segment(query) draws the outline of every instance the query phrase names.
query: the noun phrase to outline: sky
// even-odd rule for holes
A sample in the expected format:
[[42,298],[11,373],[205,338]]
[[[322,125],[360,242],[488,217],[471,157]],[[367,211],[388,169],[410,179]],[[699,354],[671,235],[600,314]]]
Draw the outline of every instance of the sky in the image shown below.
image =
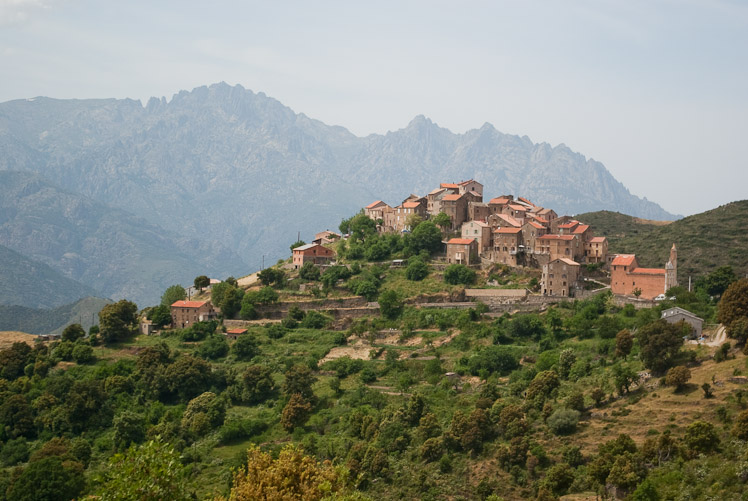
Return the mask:
[[490,123],[499,130],[556,146],[561,143],[601,163],[635,195],[648,198],[674,214],[690,215],[748,197],[748,167],[745,154],[748,125],[748,2],[736,0],[576,0],[416,1],[338,2],[170,1],[0,0],[0,102],[39,96],[58,98],[134,98],[146,102],[150,96],[171,98],[176,92],[223,81],[272,96],[294,110],[332,125],[340,125],[360,136],[404,128],[419,113],[457,134]]

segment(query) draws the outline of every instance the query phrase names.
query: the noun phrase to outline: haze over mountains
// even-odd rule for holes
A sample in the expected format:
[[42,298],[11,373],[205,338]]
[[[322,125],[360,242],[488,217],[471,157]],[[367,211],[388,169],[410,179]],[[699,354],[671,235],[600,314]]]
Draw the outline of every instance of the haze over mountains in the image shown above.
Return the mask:
[[307,242],[316,231],[336,228],[340,220],[377,198],[396,204],[412,192],[424,195],[441,181],[480,180],[489,196],[511,193],[523,195],[562,214],[608,209],[650,219],[676,219],[655,203],[634,196],[600,164],[562,145],[534,144],[529,138],[502,134],[489,125],[457,135],[420,116],[399,131],[358,138],[342,127],[330,126],[296,113],[266,95],[223,83],[181,92],[170,101],[151,99],[145,107],[133,100],[60,100],[41,98],[0,103],[0,170],[6,171],[0,187],[0,244],[47,265],[111,298],[129,297],[142,306],[155,303],[166,285],[191,282],[195,275],[205,273],[218,278],[246,274],[278,259],[288,257],[288,245],[296,240],[297,230]]

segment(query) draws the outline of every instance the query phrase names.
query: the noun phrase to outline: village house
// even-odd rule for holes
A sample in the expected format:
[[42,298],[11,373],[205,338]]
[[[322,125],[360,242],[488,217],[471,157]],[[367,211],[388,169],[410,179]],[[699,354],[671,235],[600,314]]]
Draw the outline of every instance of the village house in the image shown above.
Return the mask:
[[488,217],[486,221],[491,227],[495,229],[501,227],[508,227],[521,228],[522,224],[517,220],[511,216],[504,214],[497,213],[499,214],[493,214]]
[[247,334],[248,330],[245,328],[234,328],[236,329],[231,329],[226,331],[224,335],[228,339],[234,340],[238,339],[239,336]]
[[292,254],[292,262],[295,269],[301,268],[305,263],[310,262],[316,265],[329,264],[335,257],[335,252],[319,244],[311,243],[293,249]]
[[327,230],[316,234],[314,240],[311,242],[320,245],[324,245],[332,243],[337,241],[341,238],[340,234]]
[[457,183],[459,194],[465,194],[472,193],[478,198],[477,202],[482,202],[483,192],[483,185],[477,181],[470,179],[472,180],[464,181]]
[[528,221],[521,227],[522,231],[522,239],[527,253],[534,253],[536,246],[536,239],[548,233],[548,229],[535,221]]
[[172,327],[177,328],[186,328],[196,322],[210,320],[216,317],[216,312],[210,301],[191,301],[181,300],[173,303],[170,308],[172,320]]
[[513,203],[513,195],[505,195],[503,196],[494,198],[489,200],[488,205],[489,210],[491,214],[500,214],[504,211],[502,210],[511,203]]
[[454,231],[460,228],[463,223],[467,220],[467,199],[465,195],[457,194],[448,194],[443,197],[441,201],[441,212],[443,212],[450,217],[451,223],[450,230]]
[[640,268],[635,255],[629,254],[619,254],[613,258],[610,265],[611,281],[611,289],[614,294],[632,296],[638,292],[640,297],[644,299],[653,299],[677,285],[677,251],[674,243],[671,249],[670,258],[664,269]]
[[481,221],[486,221],[491,214],[488,204],[481,202],[468,202],[468,220]]
[[451,238],[446,244],[446,251],[447,263],[453,263],[468,265],[479,262],[478,241],[474,239],[458,238]]
[[551,261],[543,266],[541,282],[541,290],[543,295],[548,296],[573,297],[575,289],[579,288],[580,266],[576,261],[565,258],[558,258]]
[[365,215],[375,221],[380,220],[384,220],[384,214],[386,210],[392,208],[387,204],[379,199],[365,207],[364,212]]
[[661,312],[661,319],[663,319],[669,323],[675,323],[683,321],[691,326],[692,330],[692,337],[697,338],[701,338],[704,320],[689,311],[679,307],[673,307]]
[[568,223],[574,220],[571,216],[559,216],[550,221],[550,234],[560,234],[560,226]]
[[534,252],[537,255],[547,255],[549,262],[561,258],[573,259],[577,253],[579,238],[574,235],[547,234],[536,238],[536,242]]
[[461,235],[463,239],[472,238],[477,239],[479,244],[479,252],[481,255],[492,247],[492,231],[490,226],[482,221],[472,220],[464,222],[461,229]]
[[594,237],[584,244],[585,248],[585,263],[600,263],[605,264],[608,251],[608,242],[606,237]]
[[492,259],[495,262],[512,266],[518,266],[517,254],[525,248],[522,247],[522,229],[513,227],[502,227],[493,231],[493,239],[494,241]]
[[423,219],[427,218],[427,213],[426,209],[427,203],[426,198],[420,198],[412,194],[408,199],[390,211],[385,212],[385,216],[384,223],[387,231],[396,232],[411,231],[410,223],[412,216],[416,215]]
[[427,200],[427,212],[430,216],[434,216],[438,215],[441,211],[441,201],[444,196],[451,193],[446,189],[440,187],[427,194],[426,198]]
[[520,225],[524,223],[525,216],[528,209],[522,205],[518,204],[508,204],[502,208],[502,214],[512,217],[518,221]]

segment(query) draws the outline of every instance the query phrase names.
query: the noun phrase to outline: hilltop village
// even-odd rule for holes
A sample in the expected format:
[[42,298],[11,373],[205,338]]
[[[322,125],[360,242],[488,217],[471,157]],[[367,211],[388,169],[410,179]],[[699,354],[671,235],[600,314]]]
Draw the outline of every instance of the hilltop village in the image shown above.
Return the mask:
[[[503,195],[484,202],[483,185],[473,179],[456,183],[443,183],[425,196],[411,195],[394,208],[380,200],[372,202],[363,209],[365,215],[374,220],[380,233],[407,233],[421,220],[431,220],[443,229],[445,235],[455,235],[444,240],[446,263],[489,266],[495,264],[542,269],[541,295],[555,297],[572,297],[585,287],[580,264],[610,271],[610,287],[614,294],[655,300],[677,284],[677,251],[673,243],[669,260],[663,269],[639,268],[635,255],[609,254],[607,237],[594,236],[590,226],[567,215],[560,216],[552,209],[538,206],[526,198]],[[314,242],[293,250],[293,267],[300,268],[308,258],[317,264],[333,261],[335,252],[323,245],[332,242],[340,235],[327,231],[316,235]]]

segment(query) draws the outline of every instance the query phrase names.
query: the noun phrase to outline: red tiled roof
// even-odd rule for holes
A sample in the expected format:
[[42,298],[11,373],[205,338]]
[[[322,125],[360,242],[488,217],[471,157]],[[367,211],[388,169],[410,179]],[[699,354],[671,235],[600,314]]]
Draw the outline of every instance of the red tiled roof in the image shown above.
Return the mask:
[[441,183],[440,186],[442,188],[448,188],[457,189],[460,187],[456,184],[452,183]]
[[615,257],[611,263],[612,265],[629,266],[633,263],[635,259],[635,255],[621,254],[615,256]]
[[507,204],[511,202],[511,199],[510,199],[506,197],[498,197],[491,199],[488,204],[494,204],[503,205]]
[[403,209],[404,208],[416,208],[420,206],[422,204],[419,202],[406,202],[402,204]]
[[184,308],[199,308],[206,304],[206,301],[191,301],[182,300],[174,302],[171,306],[173,307]]
[[540,237],[537,239],[544,240],[559,240],[570,241],[576,238],[572,235],[545,235]]
[[384,204],[384,202],[380,200],[378,200],[366,206],[367,209],[370,209],[375,207],[380,204]]
[[588,228],[589,230],[589,225],[580,225],[572,232],[575,234],[580,234],[584,233]]
[[469,245],[475,240],[472,239],[456,238],[452,238],[446,243],[448,244]]
[[247,332],[247,329],[245,328],[238,328],[234,329],[228,330],[225,332],[228,334],[243,334]]
[[607,240],[606,237],[593,237],[590,241],[590,243],[603,243]]
[[579,266],[580,266],[579,263],[567,258],[558,258],[557,260],[562,262],[568,265]]
[[494,233],[503,234],[516,234],[520,232],[521,232],[521,228],[509,227],[503,227],[495,230],[494,229]]
[[542,229],[545,227],[540,224],[534,221],[529,221],[529,222],[525,224],[528,224],[532,226],[537,229]]
[[442,200],[445,201],[455,201],[461,198],[463,196],[461,195],[455,194],[451,194],[449,195],[445,195]]
[[469,179],[471,180],[463,181],[459,183],[458,184],[463,186],[475,181],[473,179]]
[[518,197],[518,200],[522,201],[530,205],[531,206],[536,207],[536,205],[529,200],[523,197]]
[[521,205],[515,204],[510,204],[509,207],[514,210],[518,210],[525,211],[526,209],[526,207]]
[[497,216],[503,220],[508,224],[515,227],[521,227],[521,223],[518,220],[511,216],[504,214],[497,214]]
[[578,225],[579,223],[575,221],[570,221],[572,222],[565,223],[558,226],[558,228],[563,229],[567,229],[572,228]]
[[629,273],[634,274],[659,275],[665,275],[667,270],[663,269],[639,268],[638,268],[635,268]]

